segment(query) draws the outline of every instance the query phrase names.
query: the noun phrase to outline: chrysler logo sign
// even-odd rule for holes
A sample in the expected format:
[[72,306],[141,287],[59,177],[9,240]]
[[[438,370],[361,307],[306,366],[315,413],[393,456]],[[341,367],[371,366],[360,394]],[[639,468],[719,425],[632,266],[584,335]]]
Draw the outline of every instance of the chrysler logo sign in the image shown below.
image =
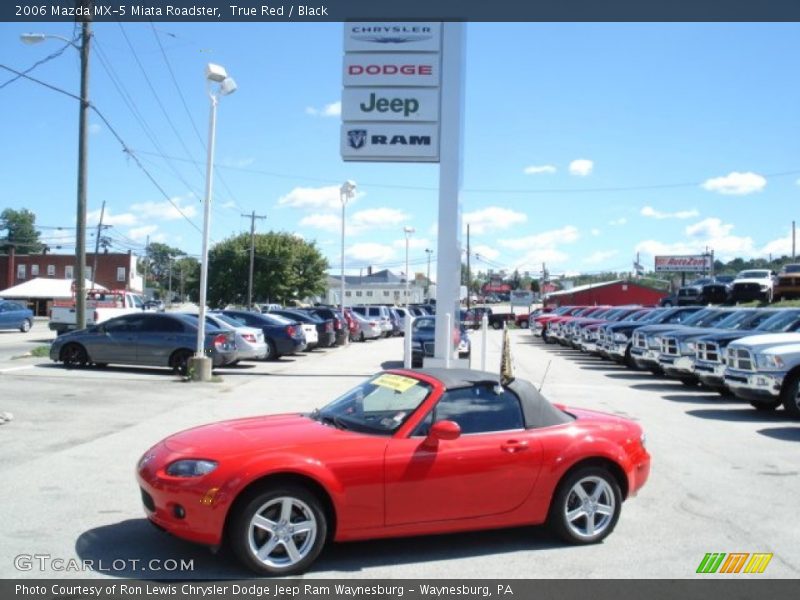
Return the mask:
[[397,23],[391,24],[369,23],[354,23],[345,23],[345,52],[391,51],[406,52],[410,51],[433,52],[439,52],[441,23]]

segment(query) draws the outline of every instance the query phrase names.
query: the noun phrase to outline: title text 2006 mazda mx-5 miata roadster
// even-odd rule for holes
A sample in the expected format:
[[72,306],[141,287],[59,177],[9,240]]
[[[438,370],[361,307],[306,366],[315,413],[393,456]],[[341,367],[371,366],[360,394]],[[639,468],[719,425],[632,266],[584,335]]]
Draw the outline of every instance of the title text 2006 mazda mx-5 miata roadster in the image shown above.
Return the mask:
[[261,574],[286,575],[307,570],[328,540],[344,541],[548,523],[566,541],[581,544],[598,542],[611,533],[618,519],[623,500],[637,492],[648,478],[650,463],[641,428],[628,420],[591,411],[556,407],[545,400],[528,381],[517,379],[503,386],[496,375],[478,370],[393,370],[377,374],[323,408],[308,414],[289,414],[247,418],[198,427],[170,436],[145,452],[138,465],[138,479],[147,516],[157,526],[181,538],[213,546],[227,543],[246,566]]

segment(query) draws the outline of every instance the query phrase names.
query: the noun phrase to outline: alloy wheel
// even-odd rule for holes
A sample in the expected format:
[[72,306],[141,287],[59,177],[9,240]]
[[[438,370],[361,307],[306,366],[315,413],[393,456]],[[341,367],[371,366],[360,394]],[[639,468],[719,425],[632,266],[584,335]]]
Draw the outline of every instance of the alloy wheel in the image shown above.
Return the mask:
[[288,569],[296,565],[309,555],[314,547],[318,532],[317,520],[311,508],[300,499],[288,496],[281,496],[268,501],[257,510],[250,521],[248,536],[249,549],[255,559],[268,567],[276,569]]
[[567,526],[576,537],[584,539],[591,539],[602,535],[607,528],[612,524],[616,506],[616,500],[615,495],[611,487],[605,479],[597,476],[587,476],[576,482],[567,494],[563,509]]

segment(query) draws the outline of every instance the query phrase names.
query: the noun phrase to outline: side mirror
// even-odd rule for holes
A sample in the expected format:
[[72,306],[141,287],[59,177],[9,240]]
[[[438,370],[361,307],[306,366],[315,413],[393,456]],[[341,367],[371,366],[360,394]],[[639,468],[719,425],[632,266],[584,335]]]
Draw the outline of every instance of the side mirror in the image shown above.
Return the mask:
[[433,424],[430,429],[427,437],[425,441],[425,445],[430,446],[436,446],[439,440],[454,440],[461,436],[461,428],[456,422],[448,420],[441,420]]

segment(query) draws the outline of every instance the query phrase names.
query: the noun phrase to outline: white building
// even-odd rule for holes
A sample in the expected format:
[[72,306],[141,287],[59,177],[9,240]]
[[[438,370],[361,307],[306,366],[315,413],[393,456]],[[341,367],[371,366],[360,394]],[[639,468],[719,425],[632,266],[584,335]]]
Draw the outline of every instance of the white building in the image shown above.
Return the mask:
[[[420,281],[413,279],[408,284],[408,297],[406,298],[406,283],[404,277],[395,274],[388,270],[373,272],[368,268],[368,273],[364,275],[345,276],[345,306],[372,304],[389,305],[397,305],[421,303],[426,302],[424,280]],[[325,296],[325,304],[340,305],[341,278],[337,276],[328,276],[328,289]]]

